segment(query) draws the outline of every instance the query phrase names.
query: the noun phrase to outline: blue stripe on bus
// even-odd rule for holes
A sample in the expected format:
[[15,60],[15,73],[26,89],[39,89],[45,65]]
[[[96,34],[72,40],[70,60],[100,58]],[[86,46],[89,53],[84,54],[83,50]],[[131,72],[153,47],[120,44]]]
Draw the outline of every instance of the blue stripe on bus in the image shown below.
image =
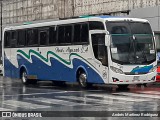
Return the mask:
[[[32,56],[32,60],[33,62],[31,63],[23,57],[20,55],[18,55],[17,58],[19,59],[18,63],[19,67],[25,65],[25,66],[27,69],[28,75],[37,75],[38,80],[56,80],[70,82],[76,82],[76,71],[79,66],[83,66],[83,69],[84,67],[86,72],[87,70],[87,74],[88,82],[95,83],[103,84],[104,82],[100,75],[94,70],[85,63],[77,58],[73,59],[73,68],[70,68],[61,63],[57,60],[53,58],[50,58],[51,62],[51,66],[49,66],[42,61],[38,58],[36,56]],[[5,72],[5,76],[7,77],[16,78],[20,78],[20,68],[16,68],[5,56],[5,66],[4,64]]]

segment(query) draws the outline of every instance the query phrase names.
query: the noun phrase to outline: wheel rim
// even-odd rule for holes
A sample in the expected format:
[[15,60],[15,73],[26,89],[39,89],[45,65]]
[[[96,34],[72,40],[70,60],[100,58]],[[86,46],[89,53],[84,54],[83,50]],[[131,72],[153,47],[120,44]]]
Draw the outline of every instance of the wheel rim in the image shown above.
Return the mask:
[[23,72],[22,75],[22,82],[25,83],[26,83],[27,79],[27,75],[26,72]]
[[87,86],[86,79],[87,81],[87,77],[86,74],[82,73],[83,74],[80,74],[79,78],[79,82],[82,87],[86,87]]

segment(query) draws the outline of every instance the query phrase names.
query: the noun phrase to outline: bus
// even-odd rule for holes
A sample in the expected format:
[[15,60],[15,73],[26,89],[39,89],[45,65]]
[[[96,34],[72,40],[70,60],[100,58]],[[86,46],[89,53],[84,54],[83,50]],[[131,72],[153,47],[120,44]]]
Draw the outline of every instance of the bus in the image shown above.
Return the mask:
[[3,48],[2,52],[3,58],[3,75],[6,77],[21,79],[23,84],[34,83],[44,80],[53,81],[53,83],[77,82],[81,87],[85,88],[95,84],[108,84],[117,85],[121,88],[125,88],[132,84],[145,84],[155,82],[157,64],[155,44],[155,38],[150,25],[148,21],[144,19],[107,16],[92,16],[46,22],[40,23],[28,24],[17,26],[10,26],[5,28],[3,34]]

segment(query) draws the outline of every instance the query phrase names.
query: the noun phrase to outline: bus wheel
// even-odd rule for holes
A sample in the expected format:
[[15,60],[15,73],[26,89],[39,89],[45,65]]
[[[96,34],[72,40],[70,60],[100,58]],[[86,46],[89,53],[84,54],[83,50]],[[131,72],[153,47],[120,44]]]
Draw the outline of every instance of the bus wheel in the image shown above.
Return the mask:
[[78,81],[80,86],[83,88],[88,88],[92,86],[92,84],[91,83],[87,83],[87,77],[86,73],[82,72],[81,72],[78,77]]
[[126,90],[127,89],[129,85],[127,84],[123,85],[118,85],[118,89],[123,90],[123,89]]
[[25,70],[23,70],[21,74],[21,79],[22,83],[26,85],[27,84],[28,84],[27,74]]

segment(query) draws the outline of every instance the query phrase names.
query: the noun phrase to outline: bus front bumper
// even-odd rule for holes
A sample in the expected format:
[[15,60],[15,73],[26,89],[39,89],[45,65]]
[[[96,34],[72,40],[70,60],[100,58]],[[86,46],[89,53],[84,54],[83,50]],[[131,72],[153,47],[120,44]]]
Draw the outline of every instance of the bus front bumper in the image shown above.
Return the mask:
[[148,73],[149,74],[135,75],[128,75],[120,74],[112,72],[111,72],[109,80],[110,85],[111,84],[139,84],[148,83],[155,82],[156,80],[156,72]]

